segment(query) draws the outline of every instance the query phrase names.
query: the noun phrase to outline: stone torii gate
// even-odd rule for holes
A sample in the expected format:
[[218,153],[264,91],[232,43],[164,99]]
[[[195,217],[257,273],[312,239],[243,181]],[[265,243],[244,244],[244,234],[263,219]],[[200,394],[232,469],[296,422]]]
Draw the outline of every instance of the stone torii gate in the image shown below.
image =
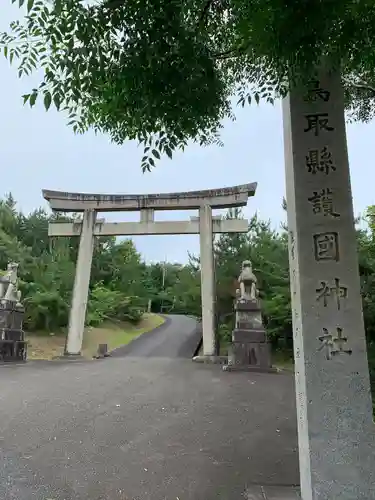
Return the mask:
[[[246,206],[249,197],[255,194],[257,183],[252,183],[232,187],[210,190],[170,193],[135,195],[118,195],[75,193],[43,190],[43,196],[49,203],[51,210],[59,212],[83,212],[82,221],[69,223],[63,222],[54,222],[49,224],[49,236],[80,236],[80,241],[69,323],[68,338],[65,355],[80,355],[81,351],[89,288],[93,250],[94,236],[164,235],[177,234],[200,234],[201,284],[203,341],[204,356],[214,356],[216,352],[215,331],[215,301],[213,233],[229,233],[248,232],[248,220],[224,219],[212,216],[212,209],[220,209]],[[199,216],[186,221],[154,221],[155,211],[170,210],[193,210],[199,210]],[[111,223],[97,218],[97,212],[112,212],[140,211],[140,222]]]

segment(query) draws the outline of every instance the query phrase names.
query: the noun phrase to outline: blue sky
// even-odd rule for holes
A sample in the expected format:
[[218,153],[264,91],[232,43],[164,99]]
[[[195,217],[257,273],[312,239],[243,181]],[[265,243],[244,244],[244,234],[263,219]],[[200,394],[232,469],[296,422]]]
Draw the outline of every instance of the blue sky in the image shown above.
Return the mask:
[[[121,193],[149,193],[216,188],[257,181],[258,189],[255,197],[251,198],[245,213],[249,218],[256,210],[261,218],[270,219],[276,229],[284,216],[281,205],[285,190],[281,105],[261,105],[236,109],[237,121],[226,121],[222,135],[224,148],[214,147],[202,148],[196,145],[189,146],[184,153],[178,153],[172,160],[162,159],[151,173],[142,173],[139,165],[143,150],[132,141],[120,147],[111,143],[108,137],[89,133],[83,136],[75,136],[71,129],[67,127],[65,117],[53,111],[46,113],[41,104],[32,110],[23,106],[21,96],[32,89],[35,79],[18,79],[16,70],[0,55],[0,93],[2,97],[0,131],[1,193],[12,192],[23,211],[29,211],[39,206],[45,206],[41,193],[42,188],[71,191]],[[372,147],[375,134],[375,123],[348,125],[348,142],[352,179],[353,197],[356,215],[371,204],[375,204],[375,178]],[[139,237],[135,239],[137,247],[147,260],[187,261],[187,251],[198,253],[198,236],[158,236]],[[9,21],[17,17],[19,11],[7,0],[3,1],[1,12],[0,30],[5,30]],[[186,212],[171,212],[158,215],[158,219],[184,219],[193,214]],[[119,214],[104,214],[108,220],[136,220],[136,214]]]

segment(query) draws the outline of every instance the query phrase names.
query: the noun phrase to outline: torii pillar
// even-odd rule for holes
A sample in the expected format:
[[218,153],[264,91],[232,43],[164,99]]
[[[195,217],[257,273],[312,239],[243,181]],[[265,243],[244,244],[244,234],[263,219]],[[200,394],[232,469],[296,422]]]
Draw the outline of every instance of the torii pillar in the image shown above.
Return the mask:
[[215,299],[216,295],[215,290],[215,270],[213,242],[212,213],[212,208],[208,205],[203,205],[199,211],[200,250],[201,278],[202,323],[203,339],[203,355],[208,357],[215,356],[217,352],[215,324]]
[[69,320],[68,336],[64,354],[68,356],[79,356],[81,352],[86,314],[90,279],[94,245],[94,232],[97,213],[92,209],[83,212],[82,226],[78,254],[72,299]]

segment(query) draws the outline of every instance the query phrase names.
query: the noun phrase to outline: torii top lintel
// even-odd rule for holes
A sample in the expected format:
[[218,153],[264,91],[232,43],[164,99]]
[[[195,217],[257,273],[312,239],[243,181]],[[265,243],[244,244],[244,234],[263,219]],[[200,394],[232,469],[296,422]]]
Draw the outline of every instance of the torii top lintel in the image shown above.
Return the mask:
[[43,190],[43,196],[49,203],[52,210],[64,212],[78,212],[92,209],[98,211],[135,211],[147,209],[160,210],[172,210],[197,209],[204,205],[209,205],[213,208],[228,208],[246,206],[249,196],[254,196],[257,187],[257,183],[251,183],[225,188],[208,190],[153,194],[138,194],[134,195],[126,194],[103,194],[73,193],[47,190]]

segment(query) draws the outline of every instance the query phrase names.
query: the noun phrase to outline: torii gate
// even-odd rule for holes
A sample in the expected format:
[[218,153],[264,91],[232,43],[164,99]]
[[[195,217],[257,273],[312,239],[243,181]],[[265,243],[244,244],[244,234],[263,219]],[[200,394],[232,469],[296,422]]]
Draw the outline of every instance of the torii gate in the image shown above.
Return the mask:
[[[212,209],[232,208],[246,206],[249,197],[255,194],[257,183],[252,183],[221,189],[170,193],[135,195],[118,195],[73,193],[43,190],[43,197],[48,201],[52,211],[63,212],[83,212],[82,221],[69,223],[63,222],[54,222],[49,224],[49,236],[80,236],[80,241],[69,323],[68,338],[65,355],[80,355],[81,351],[89,288],[93,250],[94,236],[164,235],[179,234],[200,234],[201,285],[203,342],[203,351],[205,356],[214,356],[216,352],[215,329],[215,295],[214,272],[213,233],[239,233],[248,231],[248,220],[228,219],[212,216]],[[199,216],[186,221],[154,221],[155,210],[193,210],[199,210]],[[140,211],[140,222],[129,222],[111,223],[97,218],[97,213],[111,211]]]

